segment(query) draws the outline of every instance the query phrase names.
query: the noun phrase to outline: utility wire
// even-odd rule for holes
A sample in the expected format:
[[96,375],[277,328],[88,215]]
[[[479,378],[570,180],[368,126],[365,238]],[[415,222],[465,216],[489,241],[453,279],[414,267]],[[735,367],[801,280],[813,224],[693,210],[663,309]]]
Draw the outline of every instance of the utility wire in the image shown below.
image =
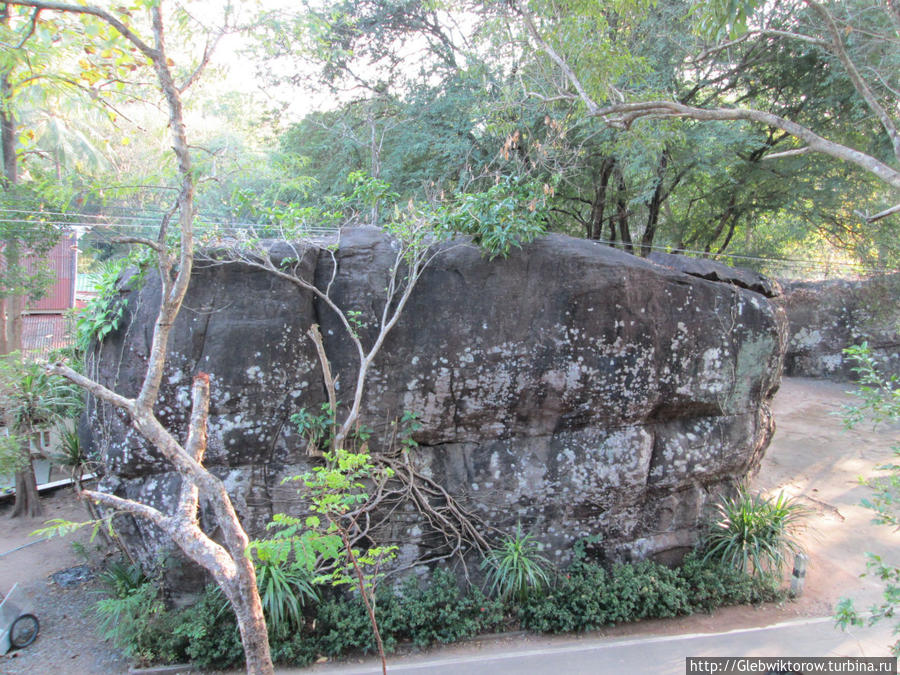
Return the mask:
[[[155,223],[163,212],[155,215],[108,215],[74,212],[44,211],[0,208],[0,219],[6,222],[27,224],[35,222],[34,218],[6,218],[3,214],[30,215],[39,216],[44,223],[63,228],[68,227],[128,229],[145,228],[157,229]],[[716,254],[714,259],[721,257],[737,260],[766,263],[772,263],[788,266],[806,266],[832,269],[836,267],[870,271],[884,271],[883,267],[871,264],[815,259],[777,258],[726,253]],[[237,230],[251,230],[269,225],[246,221],[232,221],[220,215],[205,214],[199,213],[198,218],[197,229],[216,227]],[[661,245],[649,245],[649,250],[675,254],[686,254],[708,259],[711,254],[705,251],[683,248],[673,248]],[[307,230],[312,234],[322,234],[335,232],[338,228],[322,227],[311,227]],[[585,240],[608,245],[622,246],[622,242],[606,239]],[[103,222],[98,219],[146,221],[155,221],[139,223]],[[82,219],[72,221],[60,220],[62,216]],[[633,244],[634,248],[645,247],[641,244]],[[47,219],[43,217],[51,215],[57,218]],[[215,218],[218,220],[206,220],[206,218]]]

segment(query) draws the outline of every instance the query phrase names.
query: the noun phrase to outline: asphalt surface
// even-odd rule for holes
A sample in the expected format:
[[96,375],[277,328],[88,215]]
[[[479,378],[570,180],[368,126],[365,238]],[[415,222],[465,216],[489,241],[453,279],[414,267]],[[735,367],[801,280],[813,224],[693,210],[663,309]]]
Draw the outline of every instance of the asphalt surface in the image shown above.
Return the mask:
[[[686,656],[723,657],[752,656],[766,657],[889,656],[889,646],[897,637],[891,635],[892,624],[883,622],[873,627],[844,632],[834,627],[833,618],[826,617],[787,622],[766,627],[735,630],[722,633],[647,637],[621,640],[597,638],[540,646],[523,645],[473,653],[453,649],[431,652],[427,655],[409,656],[389,659],[387,672],[446,675],[591,675],[601,673],[620,673],[682,675],[687,672]],[[359,675],[381,672],[380,662],[373,659],[361,664],[322,664],[301,671],[279,670],[282,675],[301,672],[322,675]]]

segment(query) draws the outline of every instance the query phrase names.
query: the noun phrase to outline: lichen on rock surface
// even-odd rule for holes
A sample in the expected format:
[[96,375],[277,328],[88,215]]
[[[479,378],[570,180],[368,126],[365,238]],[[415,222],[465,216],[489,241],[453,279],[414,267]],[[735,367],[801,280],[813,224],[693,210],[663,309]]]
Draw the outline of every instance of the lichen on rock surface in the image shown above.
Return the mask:
[[[589,241],[551,234],[513,252],[508,258],[490,261],[464,239],[446,243],[425,272],[374,364],[363,405],[362,422],[375,431],[369,442],[376,451],[391,434],[390,422],[409,410],[420,415],[413,460],[418,468],[491,526],[510,532],[518,522],[547,546],[549,555],[563,562],[579,538],[601,534],[600,552],[612,559],[674,556],[695,542],[703,510],[710,497],[757,467],[774,427],[767,406],[779,383],[786,331],[783,311],[764,294],[723,280],[708,280]],[[336,315],[313,294],[264,271],[229,263],[198,266],[170,343],[166,377],[157,411],[166,425],[184,430],[190,379],[199,369],[211,374],[210,447],[205,463],[227,483],[246,528],[259,535],[273,513],[297,511],[296,486],[282,485],[282,478],[304,472],[314,462],[288,418],[299,409],[319,410],[326,397],[314,346],[305,331],[319,323],[330,363],[341,384],[355,381],[357,355]],[[359,312],[362,342],[373,340],[393,254],[389,237],[376,228],[344,229],[336,250],[307,246],[303,271],[343,309]],[[173,499],[178,479],[116,412],[91,413],[88,436],[108,464],[102,488],[164,506]],[[93,364],[103,383],[131,396],[142,375],[160,289],[150,280],[120,330],[107,338]],[[404,558],[415,557],[430,541],[426,524],[403,512],[392,522],[390,537],[401,541]],[[165,545],[148,525],[127,524],[123,538],[137,556],[150,562]]]
[[785,373],[792,376],[825,377],[836,379],[852,378],[853,361],[844,357],[843,349],[866,342],[886,372],[900,374],[900,274],[895,273],[858,280],[839,279],[823,281],[809,281],[785,283],[782,302],[789,318],[789,340],[785,360]]

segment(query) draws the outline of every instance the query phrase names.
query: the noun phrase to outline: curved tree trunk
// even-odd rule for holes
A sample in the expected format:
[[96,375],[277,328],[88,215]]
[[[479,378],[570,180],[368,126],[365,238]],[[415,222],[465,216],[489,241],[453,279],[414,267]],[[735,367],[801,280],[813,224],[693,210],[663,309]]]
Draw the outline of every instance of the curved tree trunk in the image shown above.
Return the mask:
[[270,675],[274,672],[268,639],[268,634],[260,598],[256,585],[255,573],[252,562],[244,555],[242,560],[236,557],[237,568],[235,578],[228,583],[222,585],[234,611],[240,631],[242,644],[244,651],[247,672],[262,675]]
[[20,450],[25,461],[24,468],[15,472],[15,487],[16,493],[14,506],[10,516],[14,518],[22,516],[31,517],[36,517],[43,514],[43,508],[39,500],[36,479],[31,458],[30,439],[32,434],[24,434]]

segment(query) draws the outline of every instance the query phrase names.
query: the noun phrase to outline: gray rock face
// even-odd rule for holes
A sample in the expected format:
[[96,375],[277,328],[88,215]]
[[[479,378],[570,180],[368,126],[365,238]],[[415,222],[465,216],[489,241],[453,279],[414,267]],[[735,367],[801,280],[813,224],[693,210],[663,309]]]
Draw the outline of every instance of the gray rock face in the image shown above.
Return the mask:
[[759,293],[769,298],[780,297],[782,290],[778,283],[762,275],[747,269],[733,268],[716,261],[658,252],[653,252],[648,256],[651,261],[663,266],[669,267],[689,275],[713,281],[721,281]]
[[[501,260],[489,261],[464,241],[445,246],[421,279],[402,318],[388,338],[370,376],[362,420],[374,430],[373,447],[385,441],[389,422],[408,410],[420,414],[414,459],[422,471],[491,525],[509,532],[519,522],[549,547],[550,556],[565,562],[576,539],[601,534],[600,551],[610,559],[676,556],[695,542],[701,515],[711,495],[756,468],[774,428],[768,404],[779,383],[786,334],[783,311],[760,293],[687,275],[592,242],[552,234]],[[273,513],[300,509],[296,488],[280,482],[309,468],[303,441],[287,418],[301,407],[316,411],[326,398],[314,347],[304,333],[313,322],[321,325],[329,358],[342,383],[354,382],[356,356],[334,314],[311,294],[266,273],[237,264],[198,266],[173,337],[159,413],[166,424],[184,429],[192,375],[201,370],[211,374],[210,450],[205,463],[226,480],[247,529],[259,535]],[[91,414],[91,436],[110,466],[104,489],[166,507],[173,503],[178,480],[116,413],[102,409]],[[345,229],[336,253],[332,296],[342,308],[361,312],[363,342],[374,339],[374,318],[384,302],[386,272],[393,258],[390,240],[374,228]],[[150,283],[129,299],[130,322],[105,341],[94,365],[102,381],[129,396],[143,373],[159,286]],[[402,556],[415,557],[428,540],[424,524],[402,513],[393,529],[403,541]],[[151,528],[133,523],[125,536],[137,555],[148,561],[164,546]],[[331,254],[310,248],[304,256],[307,271],[322,289],[332,276]]]
[[788,317],[790,336],[785,361],[785,374],[792,376],[823,377],[843,379],[852,377],[851,364],[844,358],[843,348],[867,341],[888,372],[900,373],[900,274],[861,281],[834,280],[830,281],[785,283],[782,301]]

